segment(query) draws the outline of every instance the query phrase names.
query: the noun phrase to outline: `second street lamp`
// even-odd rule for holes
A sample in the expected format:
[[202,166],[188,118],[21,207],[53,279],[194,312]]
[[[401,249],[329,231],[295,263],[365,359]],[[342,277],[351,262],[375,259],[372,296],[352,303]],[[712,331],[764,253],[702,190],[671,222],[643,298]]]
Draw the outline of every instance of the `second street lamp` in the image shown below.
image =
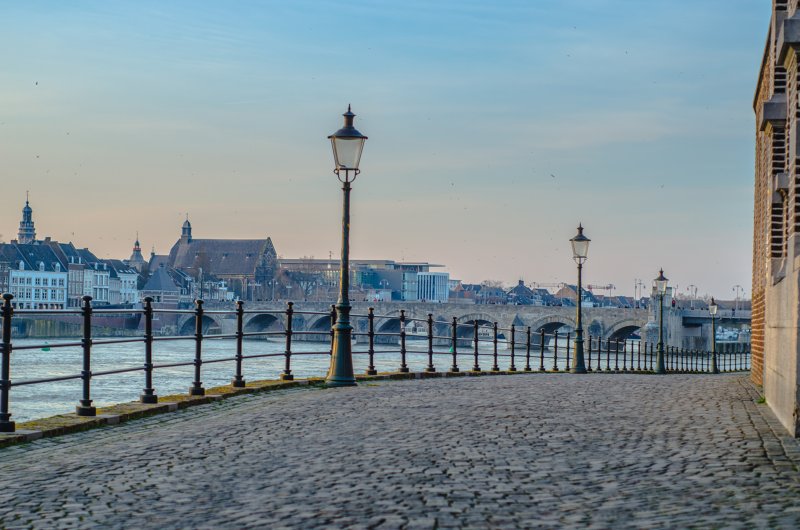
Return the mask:
[[577,264],[578,268],[578,277],[576,301],[577,311],[577,326],[575,331],[574,352],[574,360],[572,372],[583,374],[588,373],[585,365],[583,343],[582,312],[582,267],[587,258],[590,239],[583,234],[583,228],[580,223],[578,229],[578,234],[570,240],[573,252],[573,258]]
[[711,345],[711,372],[718,375],[719,371],[717,362],[716,341],[716,322],[715,322],[718,309],[718,305],[712,296],[711,302],[709,305],[709,310],[712,320]]
[[666,374],[665,364],[663,324],[664,298],[667,290],[668,280],[664,275],[663,269],[661,269],[658,277],[653,282],[654,287],[659,297],[659,338],[657,348],[657,356],[655,374]]
[[349,282],[349,239],[350,217],[350,194],[351,184],[360,172],[359,165],[363,147],[367,137],[361,134],[353,125],[355,115],[348,104],[348,109],[344,115],[344,126],[328,137],[331,141],[335,162],[334,172],[342,184],[343,196],[342,241],[340,273],[340,294],[336,305],[337,317],[333,329],[334,335],[330,367],[326,379],[326,385],[330,387],[349,386],[356,386],[354,374],[351,347],[352,327],[350,323]]

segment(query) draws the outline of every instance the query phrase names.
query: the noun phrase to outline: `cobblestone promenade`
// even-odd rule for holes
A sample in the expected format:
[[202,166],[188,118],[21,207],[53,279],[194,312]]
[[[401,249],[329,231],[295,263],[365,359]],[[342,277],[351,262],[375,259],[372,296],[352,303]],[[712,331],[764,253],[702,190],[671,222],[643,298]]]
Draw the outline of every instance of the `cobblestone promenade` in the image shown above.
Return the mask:
[[664,527],[800,527],[800,499],[796,464],[800,461],[800,446],[778,429],[764,405],[757,405],[744,376],[530,375],[379,382],[339,390],[304,389],[246,396],[126,424],[0,450],[0,527],[209,528],[397,528]]

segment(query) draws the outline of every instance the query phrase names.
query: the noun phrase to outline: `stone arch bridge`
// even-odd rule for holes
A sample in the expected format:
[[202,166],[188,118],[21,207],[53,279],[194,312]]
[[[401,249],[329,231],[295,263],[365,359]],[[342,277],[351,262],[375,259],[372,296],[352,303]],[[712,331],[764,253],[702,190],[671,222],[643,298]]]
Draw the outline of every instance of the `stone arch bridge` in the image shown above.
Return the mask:
[[[453,318],[460,324],[478,324],[485,331],[497,322],[501,340],[508,338],[508,330],[515,325],[517,343],[524,343],[526,331],[529,325],[536,341],[542,329],[548,335],[561,328],[574,329],[576,322],[575,308],[564,307],[499,305],[448,304],[405,302],[353,302],[352,323],[357,333],[366,333],[368,326],[366,316],[370,307],[374,308],[374,327],[376,333],[400,333],[400,310],[405,311],[408,332],[428,333],[425,322],[431,313],[436,324],[434,334],[438,337],[450,337]],[[637,332],[647,324],[649,314],[646,309],[586,308],[582,311],[585,334],[606,339],[624,339]],[[305,332],[294,340],[329,340],[331,304],[322,302],[300,302],[295,304],[292,326],[294,332]],[[261,333],[284,332],[287,306],[285,302],[256,302],[245,304],[244,331]],[[216,304],[206,303],[203,321],[204,334],[218,333],[231,334],[236,332],[236,317],[234,313],[221,314],[214,311],[233,309],[233,304]],[[182,335],[194,334],[195,316],[185,313],[176,322],[176,331]],[[457,327],[459,337],[466,340],[472,337],[474,328],[466,325]],[[397,342],[396,334],[375,338],[379,342]],[[356,341],[363,342],[367,337],[357,337]],[[439,339],[437,343],[445,343],[446,339]]]

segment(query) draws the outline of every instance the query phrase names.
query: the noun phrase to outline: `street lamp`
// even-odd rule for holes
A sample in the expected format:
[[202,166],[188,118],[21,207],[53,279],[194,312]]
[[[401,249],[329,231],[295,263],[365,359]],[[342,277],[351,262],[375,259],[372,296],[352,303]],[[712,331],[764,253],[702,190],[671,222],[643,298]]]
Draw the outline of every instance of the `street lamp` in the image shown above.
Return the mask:
[[665,374],[666,372],[665,368],[664,349],[663,325],[664,297],[667,291],[668,279],[664,276],[663,269],[661,269],[658,277],[653,280],[653,285],[659,296],[660,307],[659,316],[659,338],[657,347],[656,374]]
[[328,137],[331,141],[335,162],[334,172],[342,184],[343,196],[342,243],[340,273],[340,294],[336,305],[337,319],[333,327],[334,335],[330,367],[325,384],[330,387],[349,386],[356,385],[353,369],[351,342],[352,327],[350,323],[349,282],[349,238],[350,216],[350,194],[351,184],[360,173],[359,166],[362,150],[367,137],[353,127],[354,116],[349,105],[344,117],[344,126]]
[[719,373],[717,362],[716,341],[716,322],[715,322],[718,309],[718,306],[712,296],[711,302],[709,306],[709,312],[711,316],[712,320],[712,339],[711,343],[712,347],[711,371],[715,374]]
[[582,317],[582,268],[587,258],[590,239],[583,234],[583,228],[580,223],[578,229],[578,234],[570,240],[573,252],[573,259],[577,263],[578,271],[578,276],[576,300],[577,312],[577,326],[575,331],[574,352],[574,361],[572,369],[572,373],[578,373],[583,374],[587,373],[584,359]]
[[743,297],[744,293],[744,289],[742,286],[738,284],[734,286],[732,290],[734,291],[735,295],[735,308],[734,312],[739,310],[739,307],[740,293]]

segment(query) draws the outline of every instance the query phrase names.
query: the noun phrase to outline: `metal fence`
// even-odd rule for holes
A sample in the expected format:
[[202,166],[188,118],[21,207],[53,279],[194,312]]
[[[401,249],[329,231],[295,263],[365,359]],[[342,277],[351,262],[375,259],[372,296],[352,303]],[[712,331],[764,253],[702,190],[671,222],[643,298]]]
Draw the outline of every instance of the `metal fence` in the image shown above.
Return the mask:
[[[242,301],[236,302],[234,310],[204,310],[202,300],[196,300],[194,309],[155,309],[150,298],[144,300],[142,309],[107,309],[92,307],[90,297],[84,297],[82,307],[74,310],[14,310],[11,303],[12,295],[4,294],[1,308],[2,330],[0,385],[0,432],[15,432],[15,423],[11,420],[10,405],[13,388],[28,385],[39,385],[68,380],[82,380],[82,392],[75,412],[81,416],[96,416],[91,391],[93,378],[131,372],[143,372],[144,387],[139,401],[148,404],[159,403],[153,383],[153,370],[184,366],[194,366],[189,395],[200,396],[205,394],[201,376],[203,364],[233,362],[231,386],[245,387],[245,360],[268,357],[283,357],[284,367],[278,376],[284,380],[293,380],[292,358],[296,356],[331,356],[330,347],[320,351],[292,351],[292,340],[304,336],[321,336],[320,331],[293,331],[292,326],[295,315],[330,316],[332,326],[337,318],[334,308],[327,312],[295,310],[293,302],[288,302],[285,310],[246,310]],[[571,334],[548,333],[526,327],[500,328],[496,322],[488,326],[478,322],[438,321],[430,313],[426,319],[407,318],[403,310],[399,315],[377,315],[371,307],[366,314],[351,314],[353,324],[363,319],[365,326],[354,326],[353,337],[362,339],[366,349],[354,349],[353,355],[368,357],[367,375],[376,375],[375,353],[398,355],[397,372],[408,372],[407,355],[408,325],[424,329],[424,334],[414,336],[427,341],[427,365],[423,372],[479,372],[490,366],[489,371],[563,372],[571,370],[574,353]],[[590,372],[630,373],[654,371],[657,352],[653,343],[618,339],[605,339],[588,335],[584,347],[586,368]],[[82,347],[82,371],[75,374],[17,381],[11,378],[11,359],[14,352],[44,348]],[[22,345],[14,346],[12,338],[13,317],[36,315],[80,315],[82,319],[82,338],[78,341]],[[97,346],[127,343],[144,345],[142,365],[96,372],[92,372],[92,349]],[[92,335],[93,315],[132,314],[142,314],[144,322],[144,334],[132,337],[95,339]],[[668,373],[707,373],[712,371],[712,352],[666,347],[665,363]],[[749,344],[721,344],[716,354],[718,370],[724,372],[745,371],[751,369]],[[194,315],[194,335],[154,336],[153,318],[156,313]],[[166,341],[191,341],[194,346],[194,357],[178,363],[153,364],[153,351],[156,343]],[[231,334],[204,334],[203,319],[208,313],[236,317],[236,332]],[[284,353],[244,354],[245,338],[279,338],[285,342]],[[283,319],[284,329],[249,332],[242,331],[246,314],[269,315]],[[229,340],[233,342],[230,357],[203,360],[203,344],[209,340]],[[399,332],[375,331],[376,320],[398,319]],[[376,350],[376,339],[396,342],[397,349]],[[449,345],[449,352],[435,351],[434,343]]]

